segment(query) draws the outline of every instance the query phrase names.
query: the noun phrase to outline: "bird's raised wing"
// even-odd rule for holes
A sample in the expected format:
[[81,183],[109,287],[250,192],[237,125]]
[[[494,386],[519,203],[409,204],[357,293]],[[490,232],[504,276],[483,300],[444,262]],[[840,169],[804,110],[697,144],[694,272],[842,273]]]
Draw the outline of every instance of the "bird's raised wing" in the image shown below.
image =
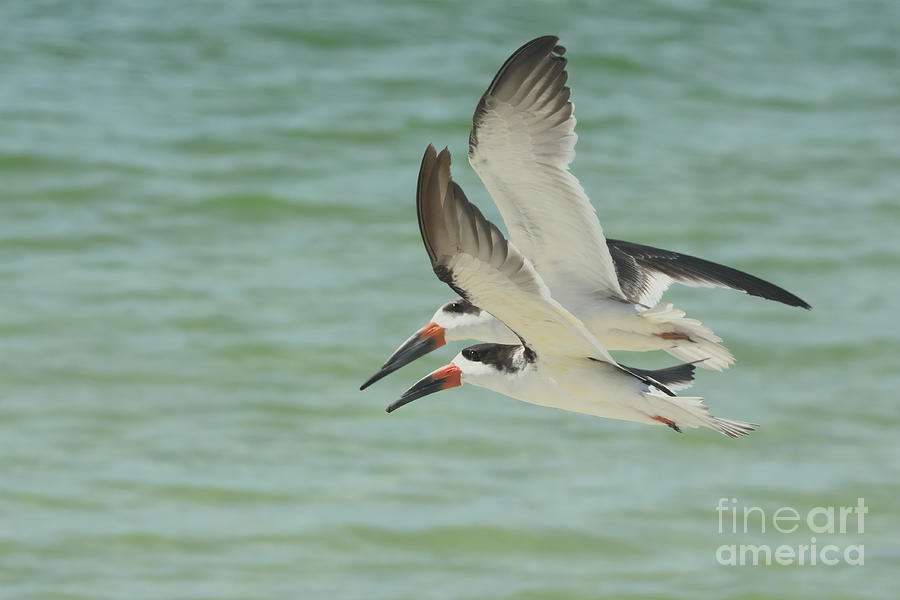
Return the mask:
[[479,102],[474,114],[469,143],[469,160],[497,205],[509,231],[510,241],[530,260],[559,301],[574,306],[598,297],[624,299],[597,215],[579,182],[569,171],[577,138],[567,79],[565,52],[555,36],[545,36],[527,43],[514,53],[501,68]]
[[548,354],[582,358],[589,357],[619,366],[579,320],[551,297],[549,290],[528,259],[490,222],[468,201],[460,187],[450,177],[450,154],[446,148],[438,155],[430,144],[424,155],[419,175],[417,194],[417,212],[423,241],[437,276],[465,299],[499,319],[517,334],[526,346],[539,355]]
[[688,255],[625,241],[608,239],[607,244],[616,269],[620,285],[629,301],[647,306],[655,306],[667,288],[674,282],[695,287],[718,287],[727,288],[790,305],[810,309],[810,305],[795,295],[774,284],[737,269]]

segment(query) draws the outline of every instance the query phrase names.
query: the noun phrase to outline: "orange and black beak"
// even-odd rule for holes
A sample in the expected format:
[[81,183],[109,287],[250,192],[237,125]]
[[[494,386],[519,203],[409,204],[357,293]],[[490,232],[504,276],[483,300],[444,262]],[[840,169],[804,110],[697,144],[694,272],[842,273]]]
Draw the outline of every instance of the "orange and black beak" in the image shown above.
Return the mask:
[[400,399],[388,406],[385,410],[389,413],[404,405],[424,396],[446,389],[462,385],[461,378],[461,369],[454,364],[452,363],[438,369],[420,380],[403,394]]
[[384,377],[392,373],[407,364],[446,344],[444,335],[445,329],[434,322],[430,322],[415,333],[394,352],[382,366],[380,370],[365,382],[359,389],[362,390]]

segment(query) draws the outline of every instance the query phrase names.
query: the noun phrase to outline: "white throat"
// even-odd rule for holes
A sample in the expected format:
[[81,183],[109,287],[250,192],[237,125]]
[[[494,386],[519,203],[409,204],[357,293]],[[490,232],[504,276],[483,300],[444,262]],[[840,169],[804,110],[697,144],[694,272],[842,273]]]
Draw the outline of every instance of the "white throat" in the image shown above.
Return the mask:
[[479,314],[468,313],[456,314],[439,309],[433,316],[432,321],[445,329],[445,341],[476,340],[492,343],[509,344],[517,344],[521,342],[514,333],[499,320],[483,310]]

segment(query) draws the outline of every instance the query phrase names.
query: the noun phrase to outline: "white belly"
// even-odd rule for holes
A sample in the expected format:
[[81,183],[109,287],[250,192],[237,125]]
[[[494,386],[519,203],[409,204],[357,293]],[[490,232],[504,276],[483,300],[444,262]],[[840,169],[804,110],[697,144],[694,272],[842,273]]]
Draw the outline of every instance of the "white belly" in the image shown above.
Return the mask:
[[566,360],[556,361],[539,361],[527,372],[511,377],[494,377],[469,382],[522,401],[537,405],[613,419],[647,422],[646,412],[639,410],[645,406],[642,393],[645,386],[639,381],[623,373],[610,365],[589,360]]
[[658,350],[671,346],[671,342],[655,335],[659,330],[659,325],[641,317],[636,305],[614,302],[601,302],[581,310],[576,314],[604,347],[609,350],[640,351]]

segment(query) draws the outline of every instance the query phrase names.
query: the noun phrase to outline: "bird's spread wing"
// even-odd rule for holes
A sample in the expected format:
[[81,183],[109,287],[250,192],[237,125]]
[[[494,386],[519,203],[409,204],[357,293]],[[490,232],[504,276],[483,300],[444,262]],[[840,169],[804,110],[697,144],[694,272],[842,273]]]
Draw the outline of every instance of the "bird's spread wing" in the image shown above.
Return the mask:
[[577,138],[567,79],[565,52],[555,36],[545,36],[525,44],[505,62],[482,97],[474,114],[469,144],[469,160],[496,203],[506,224],[512,243],[531,260],[556,298],[567,305],[599,297],[624,299],[597,215],[579,182],[569,171]]
[[688,255],[625,241],[608,239],[607,244],[614,263],[621,288],[629,301],[647,306],[655,306],[667,288],[674,282],[696,287],[720,287],[732,289],[789,305],[809,309],[810,305],[795,295],[774,284],[739,270]]
[[560,356],[589,357],[616,365],[616,363],[579,320],[552,298],[549,290],[528,259],[489,221],[468,201],[463,191],[450,177],[450,155],[446,148],[438,155],[430,144],[424,155],[419,175],[417,194],[417,211],[422,238],[437,276],[468,301],[501,320],[520,337],[525,345],[540,355],[545,353]]

